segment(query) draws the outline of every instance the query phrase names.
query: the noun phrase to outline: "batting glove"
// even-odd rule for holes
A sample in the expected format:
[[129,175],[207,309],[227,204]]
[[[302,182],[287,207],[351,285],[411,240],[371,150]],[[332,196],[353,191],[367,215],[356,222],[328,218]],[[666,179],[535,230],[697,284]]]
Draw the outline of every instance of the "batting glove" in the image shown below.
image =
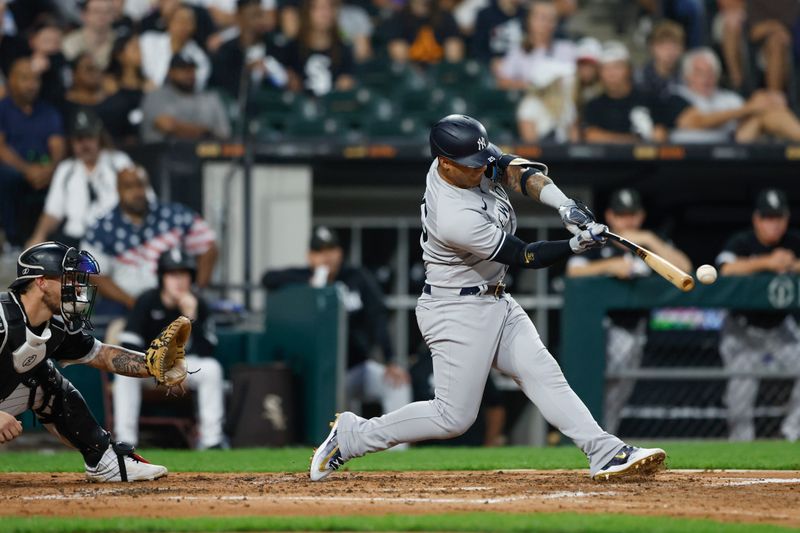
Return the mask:
[[588,228],[590,224],[595,223],[595,217],[589,208],[579,200],[571,200],[557,208],[564,227],[574,235],[578,235],[582,231]]
[[607,243],[607,238],[604,233],[609,229],[605,225],[594,222],[592,222],[586,229],[580,232],[570,239],[569,243],[571,248],[574,253],[579,254],[593,248],[599,248],[603,246]]

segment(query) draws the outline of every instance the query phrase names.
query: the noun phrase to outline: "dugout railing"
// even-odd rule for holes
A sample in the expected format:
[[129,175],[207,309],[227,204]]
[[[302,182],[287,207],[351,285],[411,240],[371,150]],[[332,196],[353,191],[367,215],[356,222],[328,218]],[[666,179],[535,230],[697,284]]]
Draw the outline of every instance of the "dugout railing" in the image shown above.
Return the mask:
[[[730,380],[740,378],[758,379],[758,391],[750,410],[757,438],[781,438],[780,425],[792,402],[792,391],[800,375],[800,344],[787,345],[789,357],[779,361],[765,351],[761,358],[747,363],[746,367],[726,365],[719,353],[720,334],[726,314],[732,311],[784,311],[794,315],[800,312],[800,278],[795,275],[762,275],[741,277],[722,277],[713,285],[699,286],[689,293],[681,292],[657,276],[627,281],[605,278],[582,278],[566,280],[561,321],[561,365],[571,385],[598,420],[609,421],[604,407],[612,380],[630,380],[634,386],[617,416],[621,421],[616,432],[624,437],[667,438],[730,438],[729,419],[731,401],[725,394],[736,394],[739,388],[726,392]],[[646,320],[647,343],[642,359],[609,371],[607,339],[610,313],[621,310],[641,312]]]

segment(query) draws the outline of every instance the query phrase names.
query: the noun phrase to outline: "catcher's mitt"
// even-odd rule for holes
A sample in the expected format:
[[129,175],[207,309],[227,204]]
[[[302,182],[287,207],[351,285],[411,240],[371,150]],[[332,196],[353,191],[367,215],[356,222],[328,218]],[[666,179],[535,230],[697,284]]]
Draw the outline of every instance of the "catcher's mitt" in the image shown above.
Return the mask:
[[148,371],[160,385],[164,385],[170,388],[174,386],[180,386],[187,376],[187,370],[184,347],[188,340],[191,332],[191,322],[186,316],[180,316],[167,326],[151,343],[145,354],[145,358]]

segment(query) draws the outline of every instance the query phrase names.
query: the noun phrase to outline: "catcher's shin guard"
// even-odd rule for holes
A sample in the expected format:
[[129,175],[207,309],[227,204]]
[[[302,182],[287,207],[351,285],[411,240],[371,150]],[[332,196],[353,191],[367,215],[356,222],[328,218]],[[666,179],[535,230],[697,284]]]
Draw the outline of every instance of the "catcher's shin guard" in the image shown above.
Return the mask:
[[42,389],[43,395],[41,406],[31,406],[40,422],[56,432],[58,436],[80,451],[86,464],[92,466],[96,465],[109,446],[111,440],[110,433],[102,428],[93,415],[81,394],[56,368],[52,361],[48,359],[28,382],[33,395],[37,387]]

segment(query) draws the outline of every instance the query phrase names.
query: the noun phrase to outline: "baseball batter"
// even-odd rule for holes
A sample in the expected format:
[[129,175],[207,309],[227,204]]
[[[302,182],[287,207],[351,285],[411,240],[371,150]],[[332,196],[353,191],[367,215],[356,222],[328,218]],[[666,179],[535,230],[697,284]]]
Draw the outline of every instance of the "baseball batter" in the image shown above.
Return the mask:
[[[89,284],[90,276],[99,274],[99,266],[90,254],[57,242],[44,242],[22,252],[17,261],[17,278],[11,285],[9,291],[0,293],[0,445],[21,435],[22,427],[16,417],[30,409],[45,427],[66,444],[78,450],[84,458],[86,476],[90,481],[105,482],[152,480],[168,474],[165,467],[149,463],[134,452],[133,445],[112,441],[111,435],[98,424],[80,393],[56,368],[54,360],[64,365],[81,363],[109,372],[130,376],[143,377],[151,375],[143,353],[101,343],[82,329],[91,326],[89,319],[94,299],[95,287]],[[186,375],[185,366],[177,370],[177,382],[182,382]]]
[[[323,479],[350,459],[406,442],[456,437],[467,430],[476,418],[487,377],[492,366],[513,377],[550,423],[576,442],[589,459],[591,477],[597,480],[656,472],[667,456],[663,450],[632,447],[602,429],[568,384],[527,314],[504,289],[503,279],[510,265],[543,269],[571,255],[604,245],[606,227],[595,222],[587,208],[567,198],[546,174],[546,167],[540,163],[511,164],[517,156],[503,154],[489,140],[484,126],[470,116],[449,115],[435,124],[430,133],[430,148],[435,158],[430,167],[421,211],[423,226],[421,241],[426,269],[426,283],[416,309],[419,328],[433,355],[435,400],[416,402],[388,414],[367,420],[347,411],[336,418],[331,431],[312,457],[310,476],[314,481]],[[504,186],[558,209],[565,226],[575,235],[569,240],[526,243],[514,236],[517,220]]]

